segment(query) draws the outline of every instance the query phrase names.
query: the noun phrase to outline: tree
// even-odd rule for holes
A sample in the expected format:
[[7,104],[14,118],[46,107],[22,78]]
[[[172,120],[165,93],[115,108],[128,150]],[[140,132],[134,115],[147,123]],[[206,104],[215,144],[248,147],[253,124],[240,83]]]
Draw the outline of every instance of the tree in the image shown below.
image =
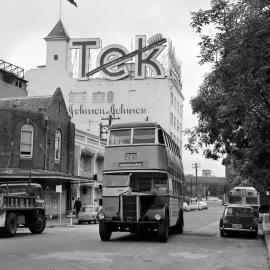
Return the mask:
[[269,1],[242,0],[237,1],[221,0],[212,0],[210,10],[201,10],[192,13],[192,20],[191,25],[201,37],[199,45],[201,50],[199,64],[211,64],[211,70],[205,77],[196,97],[191,100],[191,105],[193,113],[198,115],[198,123],[195,128],[187,130],[188,142],[185,146],[191,153],[196,152],[202,147],[205,158],[217,159],[222,158],[224,166],[232,162],[239,173],[243,178],[265,188],[270,188],[270,12]]

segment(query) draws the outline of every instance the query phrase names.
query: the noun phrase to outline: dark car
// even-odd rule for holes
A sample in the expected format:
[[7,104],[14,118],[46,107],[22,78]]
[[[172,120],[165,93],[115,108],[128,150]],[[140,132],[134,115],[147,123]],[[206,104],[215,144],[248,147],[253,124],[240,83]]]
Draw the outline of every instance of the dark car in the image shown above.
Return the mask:
[[243,205],[229,205],[225,207],[222,217],[220,219],[219,230],[220,228],[220,237],[224,237],[225,233],[234,232],[243,232],[248,233],[254,237],[258,236],[257,235],[258,229],[258,219],[256,214],[253,208],[249,206]]

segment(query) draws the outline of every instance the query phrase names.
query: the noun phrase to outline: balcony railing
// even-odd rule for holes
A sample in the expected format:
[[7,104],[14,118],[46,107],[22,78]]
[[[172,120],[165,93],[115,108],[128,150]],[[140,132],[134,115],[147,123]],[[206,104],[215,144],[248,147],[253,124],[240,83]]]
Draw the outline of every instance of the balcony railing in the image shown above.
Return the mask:
[[24,69],[21,68],[17,66],[7,62],[0,59],[0,70],[2,70],[6,72],[10,73],[18,77],[19,78],[24,79]]

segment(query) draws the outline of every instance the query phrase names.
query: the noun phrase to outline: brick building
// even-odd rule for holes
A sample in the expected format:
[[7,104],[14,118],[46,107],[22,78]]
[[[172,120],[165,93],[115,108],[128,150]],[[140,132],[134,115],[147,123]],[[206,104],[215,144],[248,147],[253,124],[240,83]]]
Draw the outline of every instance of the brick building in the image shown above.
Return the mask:
[[34,182],[42,184],[45,192],[46,207],[46,211],[49,216],[59,215],[59,210],[60,193],[56,193],[56,185],[62,185],[62,201],[61,213],[63,214],[72,208],[72,183],[78,181],[78,177],[74,177],[74,156],[75,126],[72,122],[67,110],[60,87],[51,96],[27,97],[19,97],[0,99],[0,181],[30,180]]

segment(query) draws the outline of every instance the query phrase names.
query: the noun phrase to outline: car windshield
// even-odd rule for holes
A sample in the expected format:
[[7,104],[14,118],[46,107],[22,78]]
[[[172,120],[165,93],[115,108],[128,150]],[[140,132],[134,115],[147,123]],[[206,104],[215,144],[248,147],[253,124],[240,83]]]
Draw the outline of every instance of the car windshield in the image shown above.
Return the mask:
[[240,208],[233,207],[229,207],[225,209],[225,215],[232,216],[252,216],[253,212],[253,210],[249,208],[245,208],[239,207]]

